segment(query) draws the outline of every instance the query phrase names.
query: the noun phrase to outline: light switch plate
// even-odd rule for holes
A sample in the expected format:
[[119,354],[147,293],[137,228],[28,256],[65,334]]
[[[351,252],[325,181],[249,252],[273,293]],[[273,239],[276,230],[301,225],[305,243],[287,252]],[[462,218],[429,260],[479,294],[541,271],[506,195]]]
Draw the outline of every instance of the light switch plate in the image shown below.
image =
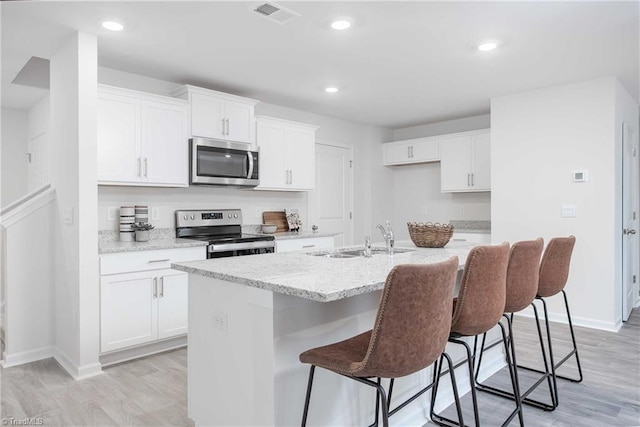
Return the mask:
[[73,207],[63,208],[63,222],[68,225],[69,225],[73,224]]
[[160,218],[159,208],[153,208],[153,207],[150,209],[151,217],[150,219],[153,221],[157,221],[161,219]]
[[561,205],[561,217],[566,218],[572,218],[576,217],[576,206],[573,204],[565,204]]
[[118,208],[116,207],[108,207],[107,210],[107,220],[110,221],[115,221],[117,216]]

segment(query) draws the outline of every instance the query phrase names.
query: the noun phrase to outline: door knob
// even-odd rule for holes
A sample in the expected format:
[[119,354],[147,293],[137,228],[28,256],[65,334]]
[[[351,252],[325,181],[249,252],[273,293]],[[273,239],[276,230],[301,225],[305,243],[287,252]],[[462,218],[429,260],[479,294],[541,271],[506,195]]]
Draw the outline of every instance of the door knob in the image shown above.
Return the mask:
[[627,234],[631,235],[636,234],[636,230],[634,229],[624,229],[623,232],[623,234]]

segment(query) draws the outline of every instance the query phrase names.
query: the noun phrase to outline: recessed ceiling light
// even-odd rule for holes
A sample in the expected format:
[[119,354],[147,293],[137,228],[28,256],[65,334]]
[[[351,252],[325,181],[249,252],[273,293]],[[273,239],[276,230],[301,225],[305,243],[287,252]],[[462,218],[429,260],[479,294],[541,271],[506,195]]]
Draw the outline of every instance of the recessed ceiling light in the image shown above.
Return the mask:
[[337,20],[336,20],[331,23],[331,27],[336,30],[342,30],[347,29],[351,26],[351,22],[349,20],[343,19],[339,19]]
[[497,48],[498,46],[498,42],[494,41],[487,41],[481,43],[477,46],[478,50],[483,51],[491,51]]
[[113,31],[120,31],[124,29],[123,25],[117,22],[113,21],[106,21],[102,23],[102,26],[106,29]]
[[338,88],[333,86],[330,86],[325,88],[325,91],[329,93],[334,93],[338,92],[339,89]]

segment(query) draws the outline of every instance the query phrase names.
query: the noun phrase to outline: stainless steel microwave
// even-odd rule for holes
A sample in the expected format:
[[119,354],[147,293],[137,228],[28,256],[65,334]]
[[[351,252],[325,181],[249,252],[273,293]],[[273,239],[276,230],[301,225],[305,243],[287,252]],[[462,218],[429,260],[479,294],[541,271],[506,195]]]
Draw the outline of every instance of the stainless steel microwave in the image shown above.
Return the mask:
[[259,184],[259,147],[254,145],[227,141],[203,138],[193,138],[189,140],[190,152],[190,183],[197,185],[218,185],[233,186],[254,187]]

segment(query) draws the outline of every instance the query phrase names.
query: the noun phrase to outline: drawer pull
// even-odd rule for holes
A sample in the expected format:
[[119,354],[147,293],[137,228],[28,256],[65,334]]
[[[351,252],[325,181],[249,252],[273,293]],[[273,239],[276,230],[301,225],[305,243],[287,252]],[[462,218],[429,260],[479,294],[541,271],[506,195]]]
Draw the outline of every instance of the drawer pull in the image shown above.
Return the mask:
[[302,248],[304,249],[308,248],[312,248],[316,246],[315,244],[311,245],[303,245]]
[[168,259],[151,260],[148,261],[148,263],[155,263],[166,262],[170,261],[170,258],[166,258]]

